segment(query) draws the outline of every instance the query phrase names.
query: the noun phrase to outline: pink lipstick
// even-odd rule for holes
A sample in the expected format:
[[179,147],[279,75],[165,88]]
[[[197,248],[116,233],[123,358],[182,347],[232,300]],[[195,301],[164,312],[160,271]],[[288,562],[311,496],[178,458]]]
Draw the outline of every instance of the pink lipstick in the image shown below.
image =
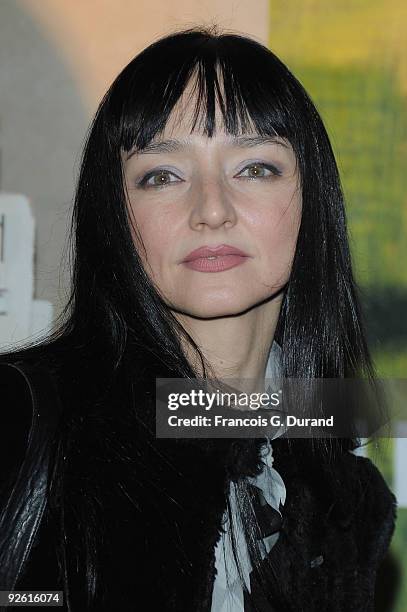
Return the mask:
[[227,270],[242,264],[250,257],[238,248],[228,245],[220,245],[216,247],[203,246],[197,249],[188,254],[182,261],[188,268],[202,272],[219,272]]

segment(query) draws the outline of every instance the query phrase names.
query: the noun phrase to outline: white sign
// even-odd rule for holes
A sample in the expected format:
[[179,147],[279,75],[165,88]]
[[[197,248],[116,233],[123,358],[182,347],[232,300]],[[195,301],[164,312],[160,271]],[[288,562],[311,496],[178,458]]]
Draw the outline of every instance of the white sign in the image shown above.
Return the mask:
[[35,224],[28,198],[22,195],[5,193],[0,195],[0,350],[4,351],[9,349],[14,344],[28,339],[33,334],[50,327],[52,319],[52,305],[44,300],[34,300],[33,268],[34,256],[34,236]]

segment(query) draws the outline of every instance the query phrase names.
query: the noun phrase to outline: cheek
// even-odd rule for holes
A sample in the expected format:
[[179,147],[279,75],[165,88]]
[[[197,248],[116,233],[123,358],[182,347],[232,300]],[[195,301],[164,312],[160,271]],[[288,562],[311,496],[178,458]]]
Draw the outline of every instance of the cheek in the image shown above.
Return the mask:
[[264,270],[267,275],[277,282],[285,283],[288,279],[291,270],[291,266],[295,251],[301,217],[301,205],[300,201],[294,200],[289,207],[284,207],[270,219],[270,215],[262,220],[264,222],[259,225],[258,244],[261,257],[264,263]]
[[168,259],[174,246],[175,236],[171,233],[176,224],[164,214],[151,215],[151,210],[146,210],[139,208],[134,216],[137,220],[137,234],[142,237],[144,248],[140,245],[139,240],[134,230],[132,231],[133,239],[144,262],[146,253],[148,263],[155,275],[160,275],[164,264]]

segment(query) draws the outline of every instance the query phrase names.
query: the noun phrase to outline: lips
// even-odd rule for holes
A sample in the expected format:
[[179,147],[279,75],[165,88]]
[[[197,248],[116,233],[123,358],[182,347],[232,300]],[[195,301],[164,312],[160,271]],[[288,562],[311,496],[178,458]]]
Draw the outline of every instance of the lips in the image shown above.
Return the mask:
[[194,250],[185,257],[182,261],[182,263],[185,263],[197,260],[198,259],[208,258],[219,257],[230,255],[234,255],[242,257],[248,257],[247,253],[246,253],[239,249],[230,245],[220,245],[215,247],[204,246]]

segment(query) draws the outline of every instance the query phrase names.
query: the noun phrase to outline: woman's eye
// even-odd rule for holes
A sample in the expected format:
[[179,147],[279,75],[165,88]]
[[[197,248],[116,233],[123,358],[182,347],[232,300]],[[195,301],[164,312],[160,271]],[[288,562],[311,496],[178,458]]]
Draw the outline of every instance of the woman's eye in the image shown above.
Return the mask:
[[[281,176],[282,172],[278,168],[273,165],[259,162],[248,165],[236,176],[239,176],[250,179],[263,178],[270,178],[274,176]],[[247,170],[248,174],[245,175],[241,173],[246,172]]]
[[[148,173],[137,183],[138,187],[146,189],[151,188],[157,188],[164,187],[171,184],[177,183],[183,181],[172,172],[165,169],[155,170]],[[254,179],[270,179],[276,176],[281,176],[282,172],[274,165],[261,162],[256,162],[248,165],[240,172],[236,176],[251,180]],[[171,180],[172,176],[175,180]]]
[[178,180],[170,180],[170,176],[175,177],[176,175],[168,170],[159,170],[157,171],[153,171],[148,173],[138,182],[138,186],[146,188],[152,187],[157,188],[170,184],[175,183],[180,181]]

